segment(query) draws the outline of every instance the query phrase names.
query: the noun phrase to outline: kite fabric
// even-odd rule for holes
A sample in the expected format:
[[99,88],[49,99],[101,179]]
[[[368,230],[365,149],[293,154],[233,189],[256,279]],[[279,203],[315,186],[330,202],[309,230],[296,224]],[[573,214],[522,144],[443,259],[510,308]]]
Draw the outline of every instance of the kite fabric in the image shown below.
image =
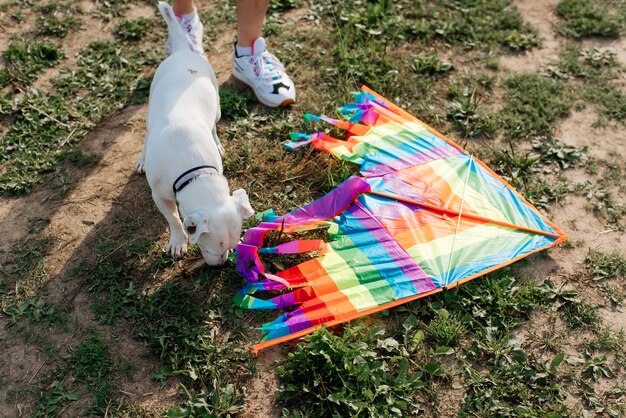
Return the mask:
[[[259,226],[249,229],[237,249],[237,269],[249,283],[235,296],[235,303],[246,309],[286,309],[280,317],[261,326],[262,341],[254,347],[255,351],[311,333],[323,324],[331,326],[411,301],[453,287],[516,261],[533,253],[564,242],[567,236],[488,167],[441,134],[366,87],[354,95],[354,102],[340,108],[344,121],[321,116],[306,115],[307,120],[322,120],[347,131],[347,140],[340,140],[320,132],[312,134],[291,134],[294,141],[285,145],[294,149],[308,144],[342,159],[359,164],[362,177],[352,176],[325,196],[284,216],[268,215]],[[267,254],[291,254],[312,252],[313,258],[274,274],[266,271],[260,256]],[[330,241],[301,239],[270,247],[264,246],[266,235],[272,231],[293,235],[326,227]]]

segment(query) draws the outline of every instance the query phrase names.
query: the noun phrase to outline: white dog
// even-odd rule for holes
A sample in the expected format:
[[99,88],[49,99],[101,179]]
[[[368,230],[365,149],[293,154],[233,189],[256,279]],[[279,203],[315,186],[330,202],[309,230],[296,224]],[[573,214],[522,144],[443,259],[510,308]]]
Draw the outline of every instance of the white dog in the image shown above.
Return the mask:
[[137,173],[145,172],[155,203],[167,220],[170,230],[170,238],[166,249],[175,257],[182,257],[187,252],[187,236],[191,244],[197,243],[208,265],[222,265],[226,260],[229,250],[235,247],[240,237],[243,219],[252,216],[254,212],[243,189],[236,190],[230,195],[227,180],[223,175],[222,163],[223,149],[217,136],[216,124],[220,117],[220,113],[217,80],[211,66],[203,56],[191,51],[187,39],[170,6],[161,1],[158,7],[167,23],[172,45],[172,55],[162,62],[155,73],[150,92],[147,120],[147,131],[143,150],[136,165]]

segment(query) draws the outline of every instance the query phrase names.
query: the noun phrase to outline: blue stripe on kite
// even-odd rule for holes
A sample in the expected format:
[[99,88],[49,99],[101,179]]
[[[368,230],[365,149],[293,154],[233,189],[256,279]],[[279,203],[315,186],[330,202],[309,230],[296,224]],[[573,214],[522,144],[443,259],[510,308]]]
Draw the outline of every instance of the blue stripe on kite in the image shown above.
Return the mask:
[[[344,212],[337,223],[341,229],[364,255],[370,260],[372,266],[379,275],[382,280],[386,281],[396,294],[395,298],[402,298],[421,293],[412,281],[406,281],[406,273],[393,259],[399,256],[390,254],[389,250],[393,251],[397,251],[401,248],[393,238],[381,226],[378,232],[382,232],[386,236],[387,240],[382,242],[366,228],[356,216],[352,213],[350,209],[355,210],[353,204],[348,211]],[[402,248],[407,260],[411,260],[413,265],[419,267],[408,255]],[[390,248],[393,246],[398,248]]]
[[514,224],[552,233],[557,233],[541,216],[527,204],[514,192],[497,179],[479,164],[474,164],[472,170],[480,179],[483,183],[482,188],[489,190],[498,192],[501,199],[497,201],[490,199],[490,203],[497,207],[502,214],[512,213],[516,213],[516,218],[509,221]]
[[[523,245],[510,248],[502,248],[501,252],[487,256],[471,263],[465,264],[460,264],[451,269],[447,274],[445,272],[432,278],[433,282],[439,287],[445,286],[447,277],[449,284],[480,273],[493,267],[500,265],[520,256],[524,255],[541,248],[544,248],[554,242],[556,238],[546,236],[529,234],[529,240]],[[507,240],[506,236],[500,238],[503,240],[503,246],[506,245]]]

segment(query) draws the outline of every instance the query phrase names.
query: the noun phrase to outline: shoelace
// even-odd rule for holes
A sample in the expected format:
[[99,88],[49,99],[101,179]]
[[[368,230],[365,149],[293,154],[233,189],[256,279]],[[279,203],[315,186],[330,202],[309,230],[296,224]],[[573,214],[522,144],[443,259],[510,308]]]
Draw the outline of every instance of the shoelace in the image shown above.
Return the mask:
[[284,71],[284,68],[275,56],[270,53],[266,51],[259,56],[253,61],[253,65],[258,66],[259,70],[259,77],[262,81],[266,83],[280,80]]

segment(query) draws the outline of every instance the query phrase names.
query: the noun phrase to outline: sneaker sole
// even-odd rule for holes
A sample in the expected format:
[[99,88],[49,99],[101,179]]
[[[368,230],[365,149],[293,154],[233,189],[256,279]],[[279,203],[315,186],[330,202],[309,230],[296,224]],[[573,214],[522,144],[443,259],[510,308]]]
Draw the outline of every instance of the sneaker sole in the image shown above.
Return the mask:
[[289,98],[284,100],[278,104],[269,103],[264,99],[257,94],[253,86],[244,79],[237,76],[233,70],[232,74],[234,78],[241,82],[245,84],[250,88],[251,88],[257,98],[258,101],[264,105],[271,108],[288,106],[289,105],[295,103],[295,99]]

